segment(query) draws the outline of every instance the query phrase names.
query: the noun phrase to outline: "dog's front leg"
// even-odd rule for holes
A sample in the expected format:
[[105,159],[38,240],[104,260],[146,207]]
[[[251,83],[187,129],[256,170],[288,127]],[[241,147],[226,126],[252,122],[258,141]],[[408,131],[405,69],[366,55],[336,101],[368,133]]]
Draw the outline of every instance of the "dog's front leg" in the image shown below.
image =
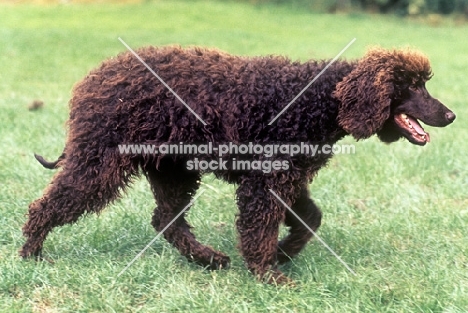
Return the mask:
[[249,270],[260,279],[268,283],[284,284],[292,281],[277,269],[277,251],[279,227],[285,216],[285,208],[275,197],[269,190],[275,187],[273,184],[260,176],[246,178],[241,181],[237,190],[237,201],[240,212],[237,221],[237,226],[240,237],[240,249]]

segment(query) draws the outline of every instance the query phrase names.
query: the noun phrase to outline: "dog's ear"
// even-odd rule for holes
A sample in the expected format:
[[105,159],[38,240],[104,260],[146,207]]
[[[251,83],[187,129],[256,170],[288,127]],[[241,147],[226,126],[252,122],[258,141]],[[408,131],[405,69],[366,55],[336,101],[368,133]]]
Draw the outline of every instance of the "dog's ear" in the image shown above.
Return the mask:
[[394,90],[392,58],[391,53],[382,49],[373,49],[366,54],[357,64],[355,68],[336,86],[333,96],[340,101],[338,115],[338,124],[348,133],[358,140],[367,138],[376,133],[383,125],[390,115],[390,107]]

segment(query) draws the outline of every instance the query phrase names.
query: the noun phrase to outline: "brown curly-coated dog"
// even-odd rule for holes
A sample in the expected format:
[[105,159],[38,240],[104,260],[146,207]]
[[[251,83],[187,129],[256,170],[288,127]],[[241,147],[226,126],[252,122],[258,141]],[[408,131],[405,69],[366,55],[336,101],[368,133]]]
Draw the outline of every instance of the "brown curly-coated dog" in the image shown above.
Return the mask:
[[[333,144],[348,134],[360,140],[375,134],[384,142],[393,142],[402,137],[417,145],[423,145],[431,139],[418,122],[440,127],[450,124],[455,118],[455,114],[429,95],[424,83],[432,77],[429,61],[423,54],[408,50],[371,49],[360,61],[335,61],[273,124],[268,123],[327,65],[328,61],[293,62],[283,57],[240,57],[209,49],[170,47],[159,48],[147,47],[137,51],[138,55],[169,85],[206,124],[200,121],[129,52],[107,60],[75,86],[70,104],[67,141],[62,155],[56,162],[48,162],[38,155],[38,160],[47,168],[61,168],[41,197],[29,205],[29,219],[22,229],[27,239],[20,253],[23,257],[40,257],[45,238],[54,227],[76,222],[84,213],[100,211],[118,196],[140,171],[147,177],[157,203],[151,223],[158,232],[164,229],[182,209],[187,206],[197,190],[203,171],[188,170],[187,165],[190,160],[209,161],[218,160],[218,154],[196,153],[191,155],[120,154],[119,145],[133,143],[146,143],[158,146],[169,143],[256,144],[272,144],[305,142],[320,145]],[[239,214],[236,222],[240,238],[240,250],[250,271],[268,282],[284,283],[290,281],[277,269],[277,264],[283,263],[298,254],[313,235],[269,190],[274,190],[313,231],[321,225],[321,212],[309,197],[308,184],[319,169],[327,163],[332,154],[304,155],[275,154],[269,158],[259,154],[239,155],[227,154],[221,160],[281,161],[273,171],[224,169],[213,171],[216,176],[236,185]],[[231,263],[228,256],[198,242],[183,214],[164,233],[164,237],[188,259],[211,269],[225,268]],[[290,227],[290,233],[278,242],[278,230],[281,222]]]

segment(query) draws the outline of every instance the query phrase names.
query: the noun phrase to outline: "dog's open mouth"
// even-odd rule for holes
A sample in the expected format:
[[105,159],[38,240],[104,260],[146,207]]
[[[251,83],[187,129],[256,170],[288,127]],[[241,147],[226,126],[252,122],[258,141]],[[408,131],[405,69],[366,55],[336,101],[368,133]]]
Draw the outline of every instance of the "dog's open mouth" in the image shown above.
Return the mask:
[[411,143],[419,145],[424,145],[428,142],[430,142],[430,137],[429,133],[425,132],[419,122],[414,118],[408,115],[401,113],[403,114],[398,114],[394,116],[394,120],[396,124],[400,129],[402,133]]

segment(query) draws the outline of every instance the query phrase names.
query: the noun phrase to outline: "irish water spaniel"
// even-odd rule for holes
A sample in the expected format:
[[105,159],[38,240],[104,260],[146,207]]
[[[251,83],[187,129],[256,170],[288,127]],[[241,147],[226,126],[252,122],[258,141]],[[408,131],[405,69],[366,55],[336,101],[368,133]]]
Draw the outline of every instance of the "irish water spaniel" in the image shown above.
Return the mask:
[[[332,154],[276,153],[271,155],[230,151],[222,156],[216,151],[195,151],[191,154],[172,153],[122,153],[121,144],[145,144],[161,147],[166,144],[257,145],[308,143],[320,146],[332,145],[348,134],[359,140],[377,134],[381,141],[389,143],[404,137],[413,144],[425,145],[430,139],[417,120],[431,126],[444,127],[455,119],[454,113],[428,94],[425,84],[432,76],[428,59],[420,53],[408,50],[386,50],[373,47],[358,61],[336,61],[283,113],[278,117],[283,108],[327,65],[328,61],[293,62],[283,56],[242,57],[204,48],[146,47],[136,52],[187,104],[187,108],[129,51],[104,62],[74,87],[68,123],[68,138],[62,155],[53,163],[36,156],[46,168],[60,168],[41,197],[30,204],[28,220],[22,229],[27,240],[20,252],[22,257],[40,257],[45,238],[54,227],[76,222],[84,213],[98,212],[122,193],[136,175],[143,173],[148,180],[157,203],[151,222],[155,229],[160,232],[187,206],[198,189],[202,174],[212,172],[219,178],[237,185],[236,196],[239,212],[236,222],[240,239],[239,247],[248,269],[258,277],[269,282],[283,283],[289,281],[276,267],[298,254],[313,235],[272,193],[271,188],[314,231],[321,225],[321,212],[309,196],[308,185],[318,170],[326,164]],[[182,214],[162,235],[189,260],[211,269],[225,268],[231,263],[228,256],[198,242]],[[230,166],[234,160],[255,161],[273,166],[266,172],[264,167],[236,168]],[[281,222],[289,227],[289,234],[279,242],[278,231]],[[216,168],[197,170],[194,161],[205,164],[223,165]]]

